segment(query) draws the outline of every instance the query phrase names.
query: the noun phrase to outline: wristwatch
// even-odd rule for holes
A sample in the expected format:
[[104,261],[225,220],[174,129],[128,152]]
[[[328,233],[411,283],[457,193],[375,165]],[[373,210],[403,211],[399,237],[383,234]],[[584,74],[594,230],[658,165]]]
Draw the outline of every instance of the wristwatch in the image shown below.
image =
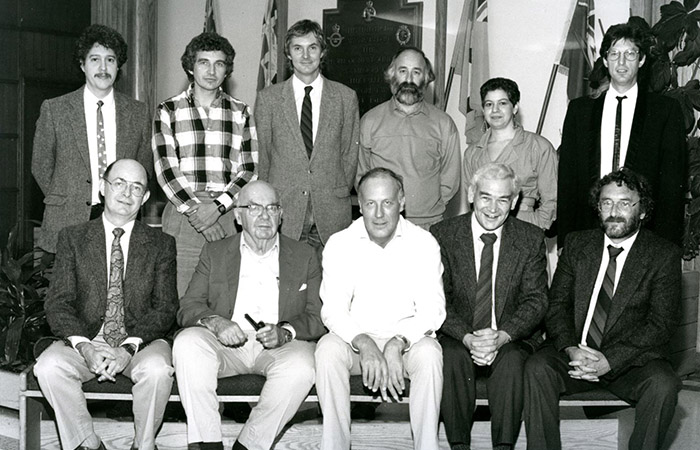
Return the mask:
[[398,334],[393,337],[403,342],[404,344],[404,348],[402,349],[402,353],[403,353],[407,350],[410,345],[410,343],[408,339],[405,336]]
[[222,203],[215,199],[213,202],[217,207],[218,210],[221,215],[225,214],[227,211],[227,210],[226,206],[222,204]]
[[136,351],[136,345],[126,343],[128,344],[122,344],[121,347],[125,349],[132,357],[135,355]]

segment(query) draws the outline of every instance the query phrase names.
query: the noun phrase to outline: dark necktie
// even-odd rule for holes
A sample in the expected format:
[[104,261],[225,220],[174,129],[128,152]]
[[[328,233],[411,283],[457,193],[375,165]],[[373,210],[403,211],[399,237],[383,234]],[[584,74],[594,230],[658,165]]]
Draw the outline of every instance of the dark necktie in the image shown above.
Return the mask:
[[110,270],[109,283],[107,295],[107,305],[104,322],[104,340],[112,347],[118,347],[127,336],[125,328],[124,319],[123,275],[124,269],[124,258],[120,242],[120,237],[124,234],[124,230],[120,228],[113,229],[114,238],[111,249],[110,262]]
[[312,111],[312,107],[310,93],[313,88],[312,86],[305,86],[305,95],[303,100],[301,113],[300,128],[308,158],[311,158],[313,147],[313,132]]
[[616,258],[624,249],[608,245],[609,260],[597,301],[592,320],[590,324],[586,341],[589,346],[596,349],[600,349],[606,322],[614,293],[614,286],[616,271]]
[[613,160],[612,171],[616,171],[620,166],[620,155],[621,133],[621,126],[622,104],[622,100],[626,99],[626,96],[617,96],[616,98],[618,102],[616,110],[616,115],[614,135]]
[[491,233],[484,233],[479,237],[484,243],[484,247],[481,254],[479,276],[478,274],[476,301],[473,318],[473,326],[475,330],[478,330],[491,327],[492,307],[492,282],[493,260],[493,245],[497,238],[495,234]]
[[98,157],[98,167],[99,177],[102,178],[106,169],[107,165],[107,161],[106,146],[105,138],[104,123],[102,111],[103,101],[99,100],[97,103],[97,135]]

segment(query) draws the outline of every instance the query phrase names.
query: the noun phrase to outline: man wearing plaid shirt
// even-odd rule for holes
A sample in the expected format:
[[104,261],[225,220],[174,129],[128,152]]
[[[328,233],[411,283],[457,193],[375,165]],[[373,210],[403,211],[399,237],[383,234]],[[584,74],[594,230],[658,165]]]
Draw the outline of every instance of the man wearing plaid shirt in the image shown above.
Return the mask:
[[181,297],[186,290],[205,242],[212,242],[235,234],[234,215],[229,213],[241,188],[257,176],[257,141],[253,117],[248,106],[224,92],[220,86],[232,72],[235,51],[227,39],[215,33],[202,33],[190,41],[181,59],[182,66],[192,84],[185,91],[161,103],[156,111],[152,144],[158,181],[169,200],[162,217],[163,231],[175,237],[177,244],[178,292]]

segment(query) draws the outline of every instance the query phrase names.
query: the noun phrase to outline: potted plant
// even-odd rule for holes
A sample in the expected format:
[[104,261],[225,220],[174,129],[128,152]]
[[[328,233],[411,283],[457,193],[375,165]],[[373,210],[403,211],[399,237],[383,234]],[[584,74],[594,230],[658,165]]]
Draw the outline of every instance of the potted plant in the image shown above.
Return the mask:
[[18,374],[33,362],[33,345],[40,338],[50,334],[44,311],[44,299],[48,285],[48,281],[44,274],[46,267],[36,251],[23,252],[17,241],[18,226],[16,225],[9,234],[6,248],[0,252],[0,406],[15,407],[18,401]]

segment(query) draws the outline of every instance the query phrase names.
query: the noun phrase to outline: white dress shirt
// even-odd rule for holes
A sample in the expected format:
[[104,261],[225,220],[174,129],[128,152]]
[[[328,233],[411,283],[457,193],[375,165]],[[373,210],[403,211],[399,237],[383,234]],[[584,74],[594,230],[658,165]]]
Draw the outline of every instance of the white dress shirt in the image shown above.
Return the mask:
[[616,269],[613,294],[617,288],[621,273],[630,251],[638,235],[638,231],[621,243],[615,244],[605,235],[604,240],[604,244],[602,252],[602,259],[590,301],[588,311],[584,325],[581,341],[582,344],[587,345],[586,339],[595,308],[600,290],[602,286],[609,261],[609,256],[608,245],[612,245],[616,247],[624,249],[616,258]]
[[103,100],[102,112],[104,124],[105,141],[107,160],[107,166],[116,160],[116,111],[113,88],[105,98],[99,99],[86,87],[84,90],[84,111],[86,123],[87,139],[89,151],[92,186],[92,203],[96,204],[100,202],[99,197],[99,182],[100,178],[99,173],[98,154],[97,131],[97,101]]
[[481,257],[485,243],[480,238],[483,233],[492,233],[496,235],[496,240],[493,245],[493,257],[491,303],[492,301],[491,312],[491,328],[497,330],[495,310],[495,280],[496,280],[501,238],[502,234],[503,226],[491,231],[485,230],[478,222],[474,213],[472,214],[471,221],[471,227],[473,240],[475,263],[477,282],[480,269]]
[[[313,87],[309,95],[312,103],[312,129],[314,142],[317,135],[317,132],[320,115],[323,84],[323,77],[319,74],[315,80],[310,84],[308,85]],[[307,85],[300,80],[296,75],[292,75],[292,83],[299,122],[301,122],[301,114],[303,102],[305,95],[305,88]]]
[[602,117],[600,143],[601,153],[600,178],[613,171],[612,170],[614,147],[614,138],[617,106],[618,104],[616,97],[621,96],[628,97],[622,101],[621,124],[620,159],[620,168],[624,165],[631,135],[631,131],[638,95],[638,85],[636,84],[623,94],[618,93],[611,85],[605,95]]
[[320,292],[323,303],[321,318],[328,329],[349,344],[358,335],[364,333],[375,339],[388,339],[397,335],[407,337],[410,346],[426,335],[434,336],[446,317],[442,277],[443,269],[439,245],[430,233],[400,217],[393,239],[383,248],[370,240],[362,218],[357,219],[347,228],[331,236],[323,252],[323,279]]

